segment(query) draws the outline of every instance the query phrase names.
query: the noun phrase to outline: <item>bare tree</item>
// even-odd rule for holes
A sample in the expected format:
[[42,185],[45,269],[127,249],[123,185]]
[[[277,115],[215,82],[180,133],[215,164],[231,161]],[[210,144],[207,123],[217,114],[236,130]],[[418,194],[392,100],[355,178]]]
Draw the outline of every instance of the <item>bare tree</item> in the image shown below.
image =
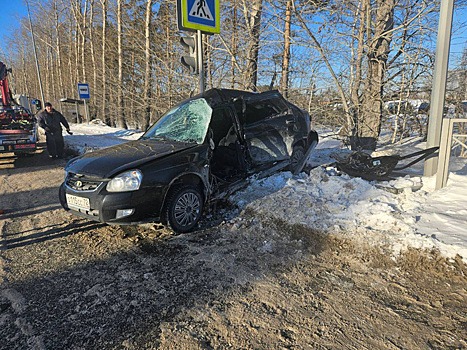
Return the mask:
[[[355,121],[351,142],[352,148],[360,148],[368,150],[375,150],[378,137],[380,132],[382,115],[384,79],[387,68],[387,63],[391,44],[394,25],[394,18],[395,0],[377,0],[375,9],[373,9],[374,15],[370,12],[370,8],[366,7],[369,18],[367,23],[367,27],[369,36],[368,41],[367,62],[368,66],[360,113],[354,115]],[[374,16],[374,26],[371,17]]]
[[247,88],[253,91],[257,91],[258,71],[258,62],[260,43],[260,37],[261,31],[260,31],[262,8],[263,5],[262,0],[257,0],[249,1],[243,0],[243,9],[246,25],[248,31],[249,37],[247,52],[247,61],[244,76],[244,80]]
[[107,22],[108,0],[100,0],[101,4],[102,14],[102,26],[101,49],[101,97],[101,115],[103,119],[107,125],[111,125],[111,121],[110,116],[107,110],[107,71],[106,69],[107,65],[106,61],[107,43]]
[[63,78],[62,55],[62,50],[61,37],[60,28],[59,13],[59,9],[56,1],[53,1],[53,12],[54,16],[55,34],[55,47],[57,64],[58,82],[57,80],[58,86],[58,90],[61,96],[65,96],[65,92],[63,84]]
[[151,94],[151,81],[152,83],[151,70],[152,63],[151,54],[151,32],[152,14],[152,10],[153,0],[147,0],[146,7],[145,30],[145,64],[144,87],[143,93],[144,99],[144,106],[145,108],[142,126],[143,130],[145,130],[148,128],[151,118],[151,108],[150,104]]
[[123,41],[122,18],[122,12],[123,0],[117,0],[117,38],[118,44],[117,48],[118,52],[118,69],[117,102],[118,109],[117,114],[117,126],[123,128],[127,128],[125,116],[125,108],[123,86],[124,83],[123,78]]
[[[90,53],[92,65],[92,78],[93,76],[91,87],[93,91],[97,91],[97,78],[98,74],[96,54],[95,43],[94,44],[95,38],[94,22],[95,8],[95,0],[90,0],[89,10],[90,14],[89,21],[89,39]],[[92,103],[93,110],[95,110],[95,103]]]
[[282,62],[282,70],[280,86],[281,90],[286,98],[287,96],[288,98],[289,78],[290,54],[291,36],[291,22],[292,12],[293,0],[287,0],[285,14],[284,37],[284,46]]

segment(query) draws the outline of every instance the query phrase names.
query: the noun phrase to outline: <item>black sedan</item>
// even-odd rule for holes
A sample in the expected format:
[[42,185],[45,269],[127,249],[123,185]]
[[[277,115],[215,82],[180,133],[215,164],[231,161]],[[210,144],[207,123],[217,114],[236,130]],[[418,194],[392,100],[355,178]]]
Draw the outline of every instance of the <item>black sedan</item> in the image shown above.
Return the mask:
[[137,140],[85,154],[73,159],[67,164],[65,181],[60,188],[60,202],[65,209],[89,219],[111,224],[132,224],[150,221],[158,221],[170,226],[175,232],[186,232],[192,230],[201,218],[206,203],[227,196],[242,186],[250,175],[260,173],[264,175],[284,169],[289,169],[296,172],[301,170],[305,159],[318,142],[318,134],[311,129],[309,115],[283,98],[277,90],[258,94],[243,91],[222,89],[212,89],[180,103],[165,114]]

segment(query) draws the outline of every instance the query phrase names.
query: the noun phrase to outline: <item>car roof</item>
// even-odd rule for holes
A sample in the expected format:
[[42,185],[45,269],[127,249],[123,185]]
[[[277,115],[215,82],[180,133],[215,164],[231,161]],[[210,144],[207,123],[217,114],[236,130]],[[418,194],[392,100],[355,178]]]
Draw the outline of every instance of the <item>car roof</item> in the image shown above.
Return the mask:
[[260,93],[241,90],[231,89],[227,89],[213,88],[194,96],[190,99],[205,98],[213,108],[216,105],[224,103],[240,97],[256,97],[260,95],[269,96],[281,96],[277,90],[272,90]]

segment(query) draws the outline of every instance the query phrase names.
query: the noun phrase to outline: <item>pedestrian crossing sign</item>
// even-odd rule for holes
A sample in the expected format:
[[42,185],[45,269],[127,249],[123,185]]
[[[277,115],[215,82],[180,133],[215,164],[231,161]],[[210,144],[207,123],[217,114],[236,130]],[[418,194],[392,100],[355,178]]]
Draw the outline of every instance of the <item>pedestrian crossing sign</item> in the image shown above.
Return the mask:
[[220,0],[177,0],[178,25],[180,30],[186,30],[195,31],[199,30],[205,33],[209,33],[213,34],[220,33]]

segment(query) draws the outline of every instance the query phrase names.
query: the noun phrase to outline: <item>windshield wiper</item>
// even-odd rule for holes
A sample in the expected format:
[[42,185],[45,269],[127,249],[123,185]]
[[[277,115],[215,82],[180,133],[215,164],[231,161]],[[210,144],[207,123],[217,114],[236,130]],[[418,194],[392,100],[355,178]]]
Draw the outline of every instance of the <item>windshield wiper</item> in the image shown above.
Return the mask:
[[153,135],[155,136],[150,136],[144,137],[144,139],[148,139],[156,141],[166,141],[170,140],[165,136],[159,135]]
[[187,140],[183,140],[182,142],[187,143],[193,143],[197,144],[198,143],[197,140],[193,139],[185,139]]

